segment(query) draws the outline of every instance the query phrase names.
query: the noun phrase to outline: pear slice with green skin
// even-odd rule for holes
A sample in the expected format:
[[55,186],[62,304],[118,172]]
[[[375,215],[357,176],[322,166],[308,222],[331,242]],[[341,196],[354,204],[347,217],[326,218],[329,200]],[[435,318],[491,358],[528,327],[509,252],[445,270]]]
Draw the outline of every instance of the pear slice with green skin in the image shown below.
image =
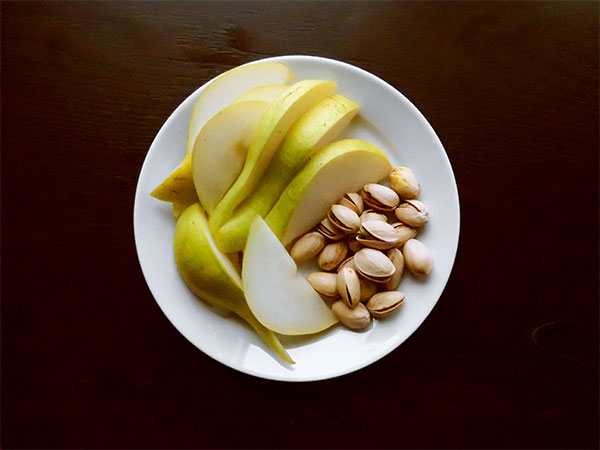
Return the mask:
[[193,181],[199,200],[206,212],[210,215],[222,197],[239,175],[243,167],[253,134],[261,118],[270,104],[263,101],[244,101],[230,105],[213,116],[205,125],[197,136],[192,156]]
[[295,174],[301,169],[312,154],[331,142],[342,132],[359,110],[359,106],[347,98],[336,94],[321,101],[315,105],[301,117],[296,122],[289,131],[275,154],[255,191],[238,209],[230,220],[225,223],[217,232],[213,234],[220,249],[225,252],[241,251],[244,247],[250,227],[256,215],[263,217],[268,213]]
[[221,226],[231,215],[233,210],[247,197],[251,194],[267,167],[274,153],[294,122],[316,103],[332,95],[337,86],[335,82],[320,80],[303,80],[292,85],[278,97],[276,101],[272,103],[263,116],[254,134],[244,167],[238,178],[218,204],[209,220],[210,231],[216,233]]
[[319,223],[326,215],[332,204],[336,203],[345,193],[358,191],[366,184],[380,181],[390,174],[392,167],[386,155],[376,145],[357,139],[345,139],[330,144],[315,154],[307,164],[294,178],[283,192],[274,206],[266,216],[265,221],[283,244],[287,245]]
[[206,217],[199,204],[195,203],[187,208],[180,216],[175,227],[174,246],[175,263],[182,278],[195,295],[219,309],[224,309],[233,312],[248,322],[266,344],[282,359],[290,364],[294,363],[274,332],[266,328],[258,321],[249,308],[245,298],[240,277],[229,259],[218,250],[209,232]]
[[278,333],[288,335],[303,335],[317,333],[328,328],[338,322],[328,306],[311,286],[303,275],[298,273],[295,262],[261,217],[257,216],[252,224],[244,253],[242,276],[245,296],[249,306],[256,318],[266,327]]
[[251,89],[243,94],[235,100],[232,104],[238,103],[244,101],[254,101],[252,100],[266,101],[270,103],[274,102],[289,86],[285,84],[266,84]]
[[[196,137],[210,118],[241,96],[248,94],[249,90],[262,85],[285,84],[293,80],[295,76],[287,67],[279,63],[266,62],[240,66],[225,72],[208,85],[199,96],[192,109],[189,122],[186,149],[186,154],[179,166],[150,194],[160,200],[170,202],[179,202],[184,205],[189,205],[197,201],[196,191],[193,183],[192,164],[192,153]],[[272,92],[267,91],[256,91],[252,94],[255,100],[268,101],[273,97]],[[266,97],[260,97],[261,93]]]

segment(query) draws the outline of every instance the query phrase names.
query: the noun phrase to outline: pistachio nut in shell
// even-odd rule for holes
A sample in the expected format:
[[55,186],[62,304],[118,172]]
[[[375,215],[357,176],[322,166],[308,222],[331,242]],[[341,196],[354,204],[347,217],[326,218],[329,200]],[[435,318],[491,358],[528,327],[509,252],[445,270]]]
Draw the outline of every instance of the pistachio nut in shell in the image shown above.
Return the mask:
[[398,239],[396,247],[401,247],[409,240],[413,238],[417,235],[417,229],[410,227],[402,222],[397,222],[391,225],[396,229],[398,235]]
[[386,291],[375,294],[368,302],[366,306],[374,318],[381,319],[399,309],[402,305],[405,298],[405,294],[399,291]]
[[387,256],[394,265],[396,269],[395,273],[391,276],[389,280],[384,284],[384,288],[389,291],[396,290],[400,283],[404,270],[404,258],[402,252],[397,248],[392,248],[387,252]]
[[365,223],[364,222],[377,220],[385,222],[388,220],[385,214],[380,213],[373,209],[368,209],[363,212],[360,217],[361,223]]
[[314,272],[309,275],[307,279],[309,283],[317,293],[324,297],[329,298],[338,298],[338,293],[336,283],[336,274],[331,273],[327,272]]
[[290,251],[291,256],[297,264],[299,264],[312,258],[320,253],[326,244],[326,238],[319,232],[314,231],[306,234],[301,237],[295,242]]
[[332,207],[328,214],[328,218],[331,224],[340,230],[347,234],[350,233],[357,233],[361,223],[358,214],[351,209],[345,206],[335,204]]
[[344,267],[348,267],[354,269],[355,271],[354,256],[351,256],[347,258],[338,266],[337,272],[341,271]]
[[432,255],[428,248],[421,242],[415,239],[410,239],[405,244],[403,248],[403,253],[405,265],[412,274],[419,276],[428,275],[431,273],[434,264]]
[[363,277],[359,277],[361,289],[361,302],[366,303],[371,297],[377,293],[378,288],[378,284],[372,281],[368,280]]
[[429,211],[425,204],[418,200],[411,199],[402,203],[394,210],[394,214],[398,220],[412,227],[418,227],[424,225],[428,222]]
[[362,249],[354,255],[354,261],[357,272],[362,276],[377,283],[384,283],[389,280],[396,270],[394,265],[385,254],[378,250],[367,248]]
[[400,166],[393,169],[390,175],[390,186],[399,196],[405,199],[414,199],[418,197],[420,193],[420,188],[419,183],[415,175],[409,168]]
[[338,293],[342,299],[349,307],[353,308],[360,303],[361,295],[361,290],[360,281],[357,273],[351,268],[347,267],[338,272],[336,280],[336,284]]
[[340,230],[332,224],[327,217],[322,220],[316,228],[318,232],[319,232],[325,237],[329,239],[334,241],[342,239],[345,237],[345,233]]
[[346,327],[353,330],[361,330],[370,325],[371,317],[369,310],[360,302],[355,308],[350,308],[343,300],[337,300],[332,306],[332,312],[340,321]]
[[367,247],[375,248],[381,250],[389,249],[397,245],[399,238],[398,234],[395,228],[386,222],[378,221],[368,221],[363,223],[362,223],[357,241]]
[[392,211],[399,205],[400,201],[397,193],[393,189],[376,183],[364,185],[362,195],[364,202],[372,208],[383,211]]
[[322,270],[327,271],[331,271],[336,269],[342,261],[346,258],[348,251],[348,247],[345,241],[336,241],[325,246],[321,252],[318,258],[318,265]]
[[362,214],[364,207],[363,198],[357,193],[346,193],[342,199],[337,203],[347,207],[354,211],[358,215]]

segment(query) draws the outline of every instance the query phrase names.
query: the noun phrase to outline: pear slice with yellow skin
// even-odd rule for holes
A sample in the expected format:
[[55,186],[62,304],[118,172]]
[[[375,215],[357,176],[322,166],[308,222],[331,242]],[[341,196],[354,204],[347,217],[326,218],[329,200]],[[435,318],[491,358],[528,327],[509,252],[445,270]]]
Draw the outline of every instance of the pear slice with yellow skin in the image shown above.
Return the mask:
[[293,177],[304,165],[310,156],[321,148],[333,141],[346,127],[359,110],[359,106],[347,98],[336,94],[319,102],[298,119],[289,131],[271,161],[258,186],[249,198],[237,209],[232,218],[228,221],[213,235],[220,249],[225,252],[241,251],[244,247],[250,227],[256,215],[263,217],[268,213]]
[[245,295],[249,306],[257,319],[266,327],[281,334],[290,335],[303,335],[317,333],[326,329],[338,322],[328,306],[312,287],[304,276],[298,273],[295,262],[261,217],[257,216],[251,226],[242,266],[242,276]]
[[161,184],[152,191],[151,195],[159,200],[167,202],[177,202],[185,206],[195,203],[198,199],[193,182],[192,159],[192,153],[187,153],[182,161]]
[[296,120],[318,102],[332,95],[337,86],[334,82],[322,80],[303,80],[292,85],[278,97],[276,101],[272,103],[263,116],[254,134],[244,167],[238,178],[218,204],[209,220],[210,232],[216,232],[231,215],[233,210],[253,191],[266,169],[279,145]]
[[210,215],[222,197],[239,175],[243,167],[253,134],[262,116],[270,104],[263,101],[244,101],[234,103],[214,115],[205,125],[197,136],[192,156],[193,181],[199,201],[206,212]]
[[332,143],[317,152],[300,172],[291,181],[267,215],[265,221],[283,244],[287,245],[319,223],[326,215],[332,204],[336,203],[345,193],[359,191],[365,184],[377,182],[390,175],[392,167],[386,155],[376,145],[357,139],[346,139]]
[[[176,201],[172,203],[172,207],[174,218],[177,219],[185,210],[189,205],[182,203],[178,201]],[[194,203],[196,202],[191,202]]]
[[271,103],[277,99],[289,86],[285,84],[268,84],[264,85],[258,86],[249,90],[236,99],[232,104],[233,104],[245,101],[251,101],[255,100],[264,101]]
[[195,295],[219,309],[224,309],[233,312],[250,324],[264,342],[282,359],[290,364],[294,363],[274,332],[266,328],[258,321],[249,308],[244,295],[241,279],[230,260],[218,250],[209,232],[206,217],[199,204],[195,203],[187,208],[180,216],[175,227],[174,246],[175,263],[182,278]]
[[[208,85],[199,96],[192,109],[188,126],[186,154],[179,166],[150,194],[160,200],[170,202],[179,202],[184,205],[189,205],[197,201],[196,191],[193,184],[192,161],[192,153],[196,137],[210,118],[241,96],[246,94],[254,88],[262,85],[283,84],[290,82],[296,77],[287,67],[279,63],[265,62],[240,66],[225,72]],[[261,92],[267,97],[260,97],[261,91],[255,91],[253,95],[255,100],[269,101],[273,94],[268,91]]]

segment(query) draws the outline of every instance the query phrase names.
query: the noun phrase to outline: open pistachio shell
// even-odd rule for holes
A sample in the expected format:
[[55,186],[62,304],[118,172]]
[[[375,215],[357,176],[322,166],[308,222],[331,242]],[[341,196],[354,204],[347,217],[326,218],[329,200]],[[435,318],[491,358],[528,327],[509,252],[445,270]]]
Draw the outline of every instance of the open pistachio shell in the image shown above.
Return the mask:
[[364,186],[362,195],[364,202],[376,210],[387,211],[392,211],[398,206],[400,199],[395,191],[388,187],[378,184],[372,183],[374,184],[368,184]]

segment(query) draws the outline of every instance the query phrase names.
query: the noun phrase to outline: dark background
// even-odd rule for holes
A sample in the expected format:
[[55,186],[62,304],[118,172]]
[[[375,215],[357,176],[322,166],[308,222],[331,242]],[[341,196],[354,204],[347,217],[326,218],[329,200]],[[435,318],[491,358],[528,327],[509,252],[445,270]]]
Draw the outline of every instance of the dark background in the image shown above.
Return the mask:
[[[2,448],[101,447],[523,447],[531,448],[598,447],[598,299],[599,4],[595,2],[549,2],[187,3],[19,3],[1,2],[2,287]],[[454,271],[436,308],[420,329],[393,353],[369,367],[338,379],[298,385],[252,378],[220,365],[189,344],[162,314],[144,282],[135,251],[132,220],[135,185],[146,153],[159,128],[178,104],[205,81],[241,63],[282,53],[320,55],[353,63],[385,79],[412,100],[435,128],[453,164],[461,201],[461,236]],[[531,331],[549,322],[567,324],[548,328],[535,346]],[[565,353],[567,360],[547,351]]]

